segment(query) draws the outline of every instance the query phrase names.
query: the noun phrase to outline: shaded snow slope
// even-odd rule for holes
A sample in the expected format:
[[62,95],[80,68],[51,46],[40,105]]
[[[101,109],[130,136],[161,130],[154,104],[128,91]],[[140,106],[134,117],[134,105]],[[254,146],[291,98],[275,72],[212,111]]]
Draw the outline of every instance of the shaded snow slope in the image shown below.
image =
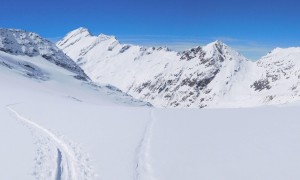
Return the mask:
[[88,78],[80,67],[75,63],[51,42],[39,36],[38,34],[21,30],[13,29],[0,29],[0,51],[15,55],[34,57],[39,56],[43,57],[46,60],[66,69],[76,74],[76,78],[87,80]]
[[78,102],[85,101],[92,103],[102,104],[102,101],[114,104],[129,104],[137,106],[150,105],[150,104],[137,100],[116,88],[110,85],[98,85],[90,82],[79,80],[72,77],[76,74],[45,60],[41,56],[32,57],[11,55],[0,51],[0,72],[3,79],[2,86],[6,86],[11,88],[11,84],[16,83],[16,88],[30,91],[31,87],[36,91],[43,93],[49,93],[49,95],[58,95]]
[[113,36],[102,35],[94,36],[85,28],[79,28],[67,34],[65,38],[58,42],[57,46],[73,59],[88,75],[95,82],[99,82],[111,84],[126,92],[136,98],[147,101],[158,107],[192,107],[196,108],[209,107],[246,107],[259,106],[269,104],[280,104],[292,102],[300,100],[298,89],[298,77],[300,66],[298,62],[300,58],[300,48],[276,49],[266,56],[257,62],[248,61],[247,59],[220,41],[216,41],[205,46],[192,48],[183,52],[177,52],[171,51],[167,48],[158,48],[154,47],[148,48],[134,45],[122,44]]

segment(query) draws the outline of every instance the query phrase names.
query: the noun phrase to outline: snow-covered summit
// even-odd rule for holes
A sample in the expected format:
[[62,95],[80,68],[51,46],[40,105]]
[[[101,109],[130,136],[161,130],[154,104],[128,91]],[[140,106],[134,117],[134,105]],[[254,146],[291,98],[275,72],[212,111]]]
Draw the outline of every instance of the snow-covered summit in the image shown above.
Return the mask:
[[[245,59],[246,60],[240,53],[230,47],[226,44],[218,40],[217,40],[213,42],[208,44],[202,48],[207,52],[208,52],[208,56],[218,55],[231,56],[238,56]],[[234,60],[232,59],[228,58],[230,59],[228,60]]]
[[51,62],[72,72],[76,74],[74,77],[85,80],[89,79],[80,67],[75,63],[66,55],[51,42],[41,37],[37,34],[32,32],[28,32],[23,30],[11,29],[0,29],[0,51],[14,55],[28,56],[30,57],[41,56],[46,60]]
[[297,47],[281,48],[278,47],[274,49],[265,56],[264,56],[259,60],[261,61],[272,60],[278,60],[287,61],[292,60],[296,63],[300,63],[300,61],[298,60],[300,56],[300,47]]
[[98,36],[80,36],[80,39],[68,35],[56,45],[72,58],[77,64],[81,66],[91,79],[96,82],[100,82],[112,84],[122,90],[139,99],[146,100],[157,106],[170,107],[237,107],[254,106],[266,104],[280,104],[298,100],[299,75],[300,69],[300,48],[295,47],[286,49],[276,48],[257,62],[249,61],[242,55],[224,43],[218,40],[203,46],[199,46],[180,52],[171,51],[166,48],[159,48],[153,47],[147,48],[135,45],[120,44],[113,35],[99,41]]
[[[218,94],[223,94],[229,87],[235,74],[237,74],[247,59],[220,41],[216,41],[205,46],[200,46],[181,52],[170,51],[169,48],[145,47],[134,45],[122,44],[113,36],[107,36],[102,34],[98,36],[85,35],[69,36],[75,32],[73,31],[56,44],[60,48],[74,60],[77,64],[81,66],[92,80],[96,82],[107,83],[111,84],[132,95],[137,98],[152,102],[155,106],[192,107],[204,107],[220,98]],[[80,29],[74,31],[79,33]]]

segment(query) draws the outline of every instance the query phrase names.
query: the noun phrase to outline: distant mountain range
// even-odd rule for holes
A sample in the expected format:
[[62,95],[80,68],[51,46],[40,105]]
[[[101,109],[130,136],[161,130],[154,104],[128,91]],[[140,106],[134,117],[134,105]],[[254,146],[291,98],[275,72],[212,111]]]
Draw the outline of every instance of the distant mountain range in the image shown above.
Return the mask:
[[203,47],[199,46],[182,52],[176,52],[164,47],[145,47],[127,44],[121,44],[115,37],[102,34],[94,36],[85,28],[79,28],[69,33],[62,39],[56,45],[34,33],[13,29],[0,29],[0,65],[25,76],[43,81],[51,79],[50,75],[40,66],[34,62],[36,58],[42,59],[71,72],[75,78],[93,84],[105,84],[110,90],[132,99],[130,102],[148,102],[157,107],[178,107],[201,108],[208,107],[212,108],[231,107],[252,107],[256,106],[291,103],[300,100],[300,48],[296,47],[283,49],[277,48],[256,62],[250,61],[227,45],[219,41],[213,42]]
[[57,47],[62,50],[81,67],[88,76],[95,82],[111,84],[138,99],[149,102],[158,107],[189,107],[193,108],[214,107],[246,107],[259,106],[269,104],[282,104],[300,100],[300,48],[291,48],[283,49],[277,48],[256,62],[250,61],[240,54],[222,42],[216,41],[202,47],[200,46],[181,52],[172,51],[167,48],[159,47],[152,47],[148,48],[129,44],[122,44],[113,36],[109,36],[102,34],[98,36],[94,36],[85,28],[79,28],[69,33],[61,40],[57,43]]

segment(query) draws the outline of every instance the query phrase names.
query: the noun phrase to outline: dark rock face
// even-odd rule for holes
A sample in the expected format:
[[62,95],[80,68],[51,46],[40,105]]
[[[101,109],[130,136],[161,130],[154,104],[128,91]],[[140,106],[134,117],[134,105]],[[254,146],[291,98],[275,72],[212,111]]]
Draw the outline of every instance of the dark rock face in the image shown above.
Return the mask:
[[124,45],[120,51],[119,52],[119,53],[123,53],[128,50],[131,46],[129,45]]
[[251,86],[252,89],[253,87],[255,91],[261,91],[265,89],[271,89],[270,83],[269,83],[268,79],[260,79],[262,80],[258,80],[254,82]]
[[[210,88],[209,85],[213,83],[218,75],[222,70],[227,71],[222,67],[231,64],[238,64],[237,66],[233,66],[232,72],[229,70],[227,79],[219,76],[217,80],[218,84],[224,84],[224,87],[231,86],[230,78],[236,73],[238,73],[240,69],[240,64],[242,61],[233,61],[225,46],[221,44],[216,44],[211,46],[210,51],[210,55],[206,57],[207,53],[202,47],[197,47],[177,54],[178,60],[181,61],[186,61],[191,65],[183,67],[179,66],[175,72],[173,70],[170,75],[163,72],[158,74],[153,78],[142,83],[140,85],[132,84],[129,88],[127,92],[134,94],[139,94],[139,98],[151,102],[155,101],[157,97],[164,102],[168,102],[167,107],[183,107],[182,103],[186,107],[195,106],[196,103],[198,107],[203,108],[208,106],[218,95],[214,90],[213,85]],[[162,64],[166,70],[170,63]]]
[[202,49],[202,47],[198,46],[200,47],[193,48],[189,50],[185,51],[180,54],[180,53],[177,55],[181,55],[180,59],[182,60],[186,60],[188,61],[196,57],[200,57],[198,58],[202,60],[205,55],[205,53]]
[[82,77],[79,79],[85,80],[85,81],[89,79],[82,69],[67,56],[52,43],[45,39],[34,33],[21,30],[9,29],[0,29],[0,50],[9,54],[16,55],[23,55],[31,57],[36,56],[41,56],[48,61],[66,69]]

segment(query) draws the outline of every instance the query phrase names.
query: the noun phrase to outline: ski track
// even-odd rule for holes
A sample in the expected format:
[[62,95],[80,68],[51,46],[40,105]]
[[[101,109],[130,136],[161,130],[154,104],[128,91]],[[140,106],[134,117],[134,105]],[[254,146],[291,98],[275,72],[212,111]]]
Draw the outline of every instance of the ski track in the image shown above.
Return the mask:
[[[91,171],[90,166],[86,165],[85,162],[80,162],[81,156],[77,158],[73,155],[74,150],[68,146],[69,145],[53,133],[36,123],[23,116],[11,107],[13,105],[8,105],[7,108],[15,117],[27,126],[28,126],[31,131],[35,131],[39,135],[37,136],[43,137],[43,141],[39,140],[38,145],[41,146],[41,149],[46,149],[48,148],[47,153],[54,152],[56,151],[56,159],[54,163],[55,165],[50,166],[54,172],[35,172],[35,174],[41,173],[44,175],[37,176],[37,179],[44,179],[67,180],[85,180],[94,175]],[[44,157],[40,157],[40,160],[46,159],[51,162],[51,158]],[[40,150],[39,153],[43,154],[46,152],[40,152],[44,150]],[[47,171],[48,165],[46,168],[41,168]],[[38,161],[38,164],[41,164],[43,162]],[[48,144],[50,143],[46,141],[50,141],[51,146]],[[47,147],[42,147],[46,145]]]
[[151,180],[155,179],[153,177],[152,169],[150,161],[150,149],[151,145],[152,131],[155,120],[153,113],[153,109],[151,109],[150,112],[150,118],[146,124],[144,132],[140,142],[137,148],[136,161],[135,175],[134,179],[137,180]]
[[56,180],[61,180],[62,172],[63,172],[62,159],[62,154],[60,150],[58,148],[57,151],[57,169],[56,173],[57,171],[56,176]]

